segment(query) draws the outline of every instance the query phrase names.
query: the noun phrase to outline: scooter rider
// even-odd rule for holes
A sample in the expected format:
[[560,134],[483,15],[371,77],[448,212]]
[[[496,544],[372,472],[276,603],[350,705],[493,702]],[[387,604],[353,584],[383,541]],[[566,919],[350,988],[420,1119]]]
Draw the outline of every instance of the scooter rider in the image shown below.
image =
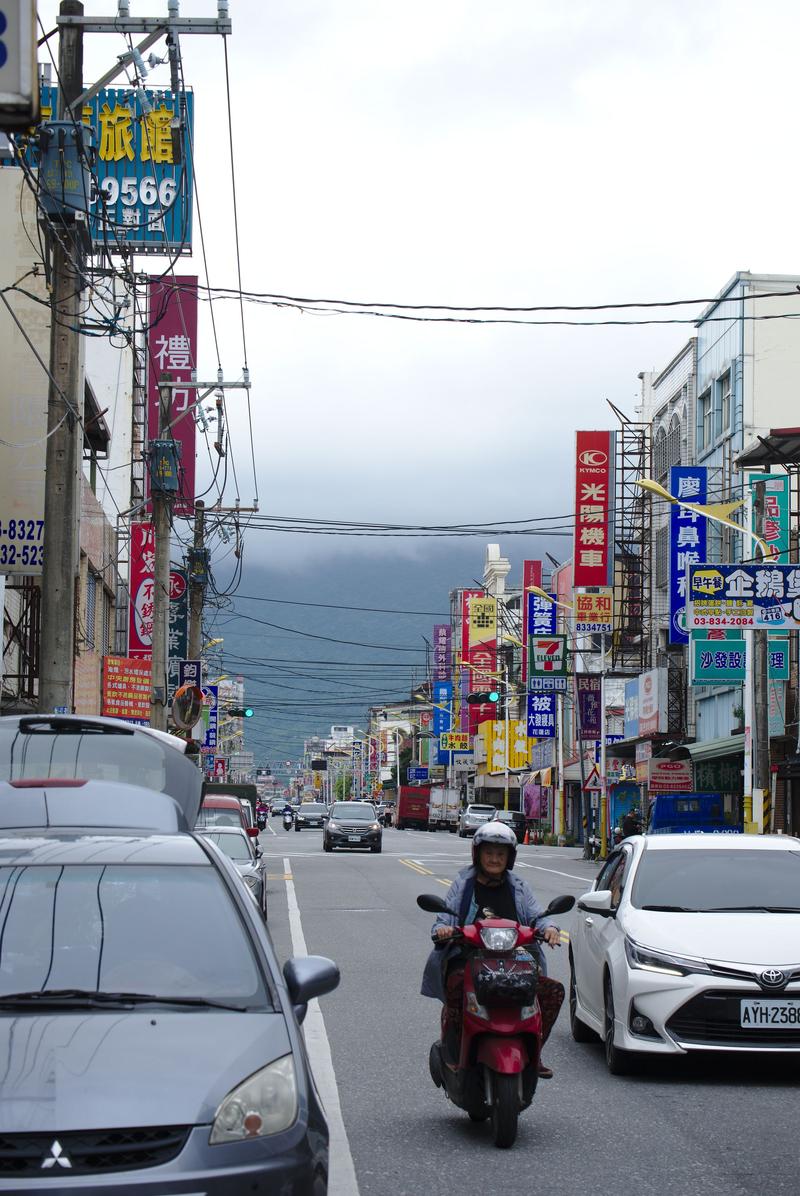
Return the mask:
[[[517,842],[515,833],[506,825],[496,820],[484,824],[474,833],[472,849],[473,865],[460,872],[445,897],[449,909],[459,910],[458,917],[442,913],[437,916],[431,931],[435,946],[426,964],[421,993],[442,1000],[442,1041],[446,1058],[452,1061],[457,1057],[460,1038],[465,964],[457,943],[450,942],[460,925],[470,924],[480,917],[506,918],[541,930],[545,941],[552,947],[560,944],[560,931],[544,914],[544,910],[525,881],[512,872],[516,856]],[[543,952],[538,945],[534,948],[541,971],[537,995],[542,1010],[543,1042],[547,1039],[564,999],[564,986],[560,983],[547,977]],[[553,1074],[550,1068],[540,1063],[539,1076],[549,1079]]]

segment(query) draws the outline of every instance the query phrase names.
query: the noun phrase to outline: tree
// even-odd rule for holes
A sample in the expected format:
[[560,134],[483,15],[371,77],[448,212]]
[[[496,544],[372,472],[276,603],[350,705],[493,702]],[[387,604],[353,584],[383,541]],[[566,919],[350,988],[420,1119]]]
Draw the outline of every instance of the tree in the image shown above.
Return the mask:
[[338,774],[335,780],[334,787],[334,792],[336,800],[345,800],[352,796],[353,777],[352,773],[344,771]]

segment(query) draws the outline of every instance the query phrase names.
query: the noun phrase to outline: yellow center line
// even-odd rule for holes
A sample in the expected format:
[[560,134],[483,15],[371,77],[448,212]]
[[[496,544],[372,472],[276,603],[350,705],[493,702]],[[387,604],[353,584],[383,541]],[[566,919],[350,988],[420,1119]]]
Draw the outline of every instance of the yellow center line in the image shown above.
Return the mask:
[[401,858],[399,862],[421,875],[433,875],[430,871],[413,861],[408,859]]
[[293,876],[291,872],[287,873],[267,873],[267,879],[272,881],[281,880],[287,881],[293,879]]

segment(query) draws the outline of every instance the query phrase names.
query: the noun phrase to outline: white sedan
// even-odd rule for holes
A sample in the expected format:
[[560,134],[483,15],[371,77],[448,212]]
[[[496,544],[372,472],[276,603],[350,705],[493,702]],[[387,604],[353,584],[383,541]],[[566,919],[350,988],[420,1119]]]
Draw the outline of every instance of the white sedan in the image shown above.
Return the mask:
[[680,1055],[693,1051],[800,1051],[800,840],[786,836],[668,834],[627,838],[609,857],[590,892],[579,898],[571,935],[569,1011],[572,1036],[579,1043],[603,1039],[608,1069],[622,1075],[641,1053]]

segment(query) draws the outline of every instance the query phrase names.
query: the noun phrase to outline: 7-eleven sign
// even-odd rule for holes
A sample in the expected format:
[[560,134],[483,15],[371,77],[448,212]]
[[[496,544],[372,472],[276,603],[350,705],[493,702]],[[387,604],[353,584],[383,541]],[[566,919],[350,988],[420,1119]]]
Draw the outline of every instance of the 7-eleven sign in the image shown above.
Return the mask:
[[562,635],[551,635],[547,636],[529,636],[529,671],[533,674],[548,676],[564,676],[567,671],[566,637]]

